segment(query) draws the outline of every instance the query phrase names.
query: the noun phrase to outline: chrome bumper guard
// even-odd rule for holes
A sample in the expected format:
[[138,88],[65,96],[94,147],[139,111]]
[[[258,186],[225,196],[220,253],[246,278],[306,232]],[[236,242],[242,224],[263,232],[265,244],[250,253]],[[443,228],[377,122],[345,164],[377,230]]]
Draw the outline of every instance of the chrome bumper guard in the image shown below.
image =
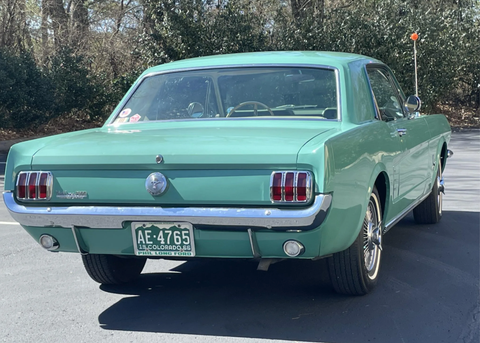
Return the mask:
[[314,202],[310,207],[298,209],[262,208],[205,208],[199,207],[177,208],[151,207],[128,207],[94,206],[42,207],[25,206],[16,202],[13,193],[8,191],[3,193],[4,202],[12,217],[22,225],[37,227],[57,227],[72,228],[72,226],[82,228],[121,229],[124,222],[147,221],[170,221],[175,222],[180,221],[189,222],[195,225],[235,227],[260,227],[272,229],[295,230],[308,230],[319,226],[323,221],[330,206],[332,198],[330,194],[321,194],[316,196]]

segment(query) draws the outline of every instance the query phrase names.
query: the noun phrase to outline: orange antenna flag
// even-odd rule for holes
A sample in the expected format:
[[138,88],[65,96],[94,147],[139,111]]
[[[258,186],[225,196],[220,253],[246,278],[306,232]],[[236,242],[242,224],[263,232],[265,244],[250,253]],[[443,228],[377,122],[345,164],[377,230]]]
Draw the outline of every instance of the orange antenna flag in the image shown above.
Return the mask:
[[410,37],[413,41],[416,41],[419,37],[417,33],[413,33]]

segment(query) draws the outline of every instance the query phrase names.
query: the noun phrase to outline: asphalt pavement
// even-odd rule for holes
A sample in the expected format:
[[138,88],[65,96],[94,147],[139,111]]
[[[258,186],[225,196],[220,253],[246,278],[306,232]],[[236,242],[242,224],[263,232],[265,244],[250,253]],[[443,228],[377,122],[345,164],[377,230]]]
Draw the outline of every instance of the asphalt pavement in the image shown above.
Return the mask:
[[[385,235],[379,284],[371,294],[361,297],[348,297],[335,294],[330,288],[325,261],[283,262],[271,266],[269,272],[257,272],[255,264],[249,262],[207,261],[189,262],[149,261],[139,281],[127,287],[100,286],[87,276],[78,254],[46,252],[10,217],[1,199],[0,204],[0,341],[7,342],[250,342],[362,342],[422,343],[429,342],[479,343],[480,299],[479,289],[480,251],[480,130],[453,134],[451,145],[454,155],[448,162],[445,174],[446,186],[443,220],[437,225],[416,225],[410,214]],[[0,153],[0,189],[3,189],[5,155]]]

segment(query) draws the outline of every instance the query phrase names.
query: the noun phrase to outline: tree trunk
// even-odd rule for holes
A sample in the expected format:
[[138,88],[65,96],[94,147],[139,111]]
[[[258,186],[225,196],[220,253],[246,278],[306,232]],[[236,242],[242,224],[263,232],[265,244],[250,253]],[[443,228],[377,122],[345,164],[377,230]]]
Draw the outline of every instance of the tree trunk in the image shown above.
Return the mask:
[[49,14],[52,22],[52,26],[54,34],[54,45],[56,50],[57,50],[68,44],[68,17],[66,11],[65,13],[64,5],[62,0],[48,0],[49,8]]
[[72,29],[70,33],[72,46],[79,47],[83,41],[85,41],[89,29],[89,25],[88,10],[83,0],[72,0],[71,11]]

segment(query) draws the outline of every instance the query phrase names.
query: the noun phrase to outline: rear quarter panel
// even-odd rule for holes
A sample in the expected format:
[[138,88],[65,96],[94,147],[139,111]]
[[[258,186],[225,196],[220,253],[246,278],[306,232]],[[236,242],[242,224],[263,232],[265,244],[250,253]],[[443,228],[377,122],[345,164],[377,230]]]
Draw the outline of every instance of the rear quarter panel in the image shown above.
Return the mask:
[[325,156],[329,156],[325,163],[324,191],[332,194],[332,203],[326,224],[322,229],[320,253],[324,255],[344,250],[352,244],[361,229],[369,198],[378,175],[382,172],[386,174],[387,186],[386,184],[387,194],[386,208],[382,211],[389,216],[395,215],[389,212],[389,203],[391,183],[390,176],[393,171],[394,160],[399,154],[396,142],[397,137],[391,135],[386,123],[375,120],[358,126],[355,126],[328,140],[325,144]]
[[[451,136],[451,128],[445,116],[441,114],[430,115],[424,116],[428,126],[430,134],[430,138],[429,145],[431,150],[435,155],[437,159],[441,157],[442,149],[443,145],[448,146]],[[442,167],[445,168],[446,162],[446,157],[443,161]]]

